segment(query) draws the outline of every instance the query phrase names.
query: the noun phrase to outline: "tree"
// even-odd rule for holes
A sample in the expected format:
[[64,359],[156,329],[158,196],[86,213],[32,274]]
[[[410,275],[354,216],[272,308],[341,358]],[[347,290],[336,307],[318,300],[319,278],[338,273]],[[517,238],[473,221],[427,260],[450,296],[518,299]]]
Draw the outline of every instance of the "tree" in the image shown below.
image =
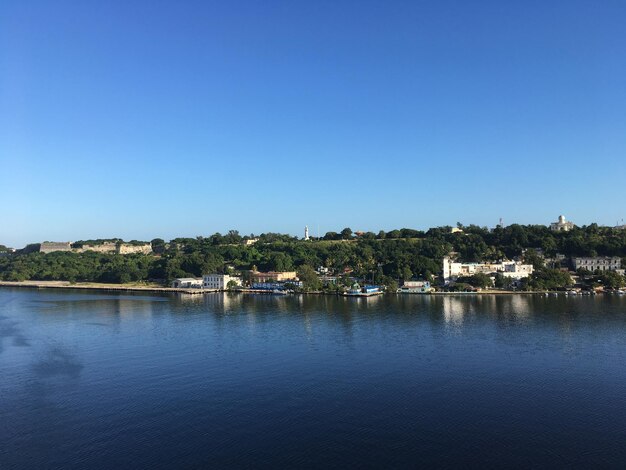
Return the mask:
[[228,234],[223,237],[225,242],[230,244],[234,244],[242,242],[242,238],[237,230],[229,230]]
[[272,271],[289,271],[293,269],[293,260],[290,255],[283,252],[274,252],[269,254],[269,258],[267,264],[268,269]]
[[538,255],[534,249],[528,249],[524,254],[524,263],[528,264],[532,264],[535,270],[540,269],[544,267],[544,261],[542,257]]
[[455,284],[449,287],[449,290],[455,292],[471,292],[476,290],[474,287],[467,283],[461,282],[456,282]]
[[512,279],[505,276],[500,273],[496,273],[494,281],[494,285],[496,288],[507,289],[511,288],[513,285]]
[[398,284],[396,280],[390,277],[385,277],[383,280],[383,284],[385,288],[385,292],[392,293],[396,293],[398,290]]
[[550,290],[567,288],[573,284],[571,277],[568,273],[557,269],[551,269],[545,268],[533,272],[527,282],[528,287],[532,289],[545,290]]
[[618,273],[614,271],[607,271],[600,275],[600,280],[602,284],[605,288],[614,289],[618,289],[622,287],[626,284],[626,280],[623,276]]
[[477,288],[486,288],[494,286],[491,279],[487,274],[481,273],[477,273],[471,276],[462,277],[458,278],[457,282],[465,283]]
[[304,290],[311,290],[316,291],[321,288],[321,283],[315,271],[311,266],[307,265],[301,265],[297,272],[298,277],[303,284]]
[[166,245],[164,240],[160,238],[155,238],[149,243],[151,243],[152,251],[156,254],[163,254],[165,251]]
[[345,240],[347,240],[352,239],[353,233],[351,229],[347,227],[341,231],[341,238]]
[[233,280],[229,280],[226,286],[227,290],[231,291],[232,290],[236,289],[238,287],[238,283],[237,282]]

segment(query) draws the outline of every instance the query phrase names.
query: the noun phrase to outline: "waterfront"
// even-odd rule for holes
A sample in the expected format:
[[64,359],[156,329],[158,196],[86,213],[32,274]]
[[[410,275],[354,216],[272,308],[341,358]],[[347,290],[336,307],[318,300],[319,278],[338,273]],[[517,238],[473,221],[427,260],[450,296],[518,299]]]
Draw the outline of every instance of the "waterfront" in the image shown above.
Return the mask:
[[363,298],[210,294],[202,296],[103,293],[94,291],[44,290],[1,288],[0,295],[0,468],[270,467],[383,467],[534,466],[621,467],[626,459],[626,404],[626,297],[615,296],[578,297],[517,295],[501,296],[386,296]]

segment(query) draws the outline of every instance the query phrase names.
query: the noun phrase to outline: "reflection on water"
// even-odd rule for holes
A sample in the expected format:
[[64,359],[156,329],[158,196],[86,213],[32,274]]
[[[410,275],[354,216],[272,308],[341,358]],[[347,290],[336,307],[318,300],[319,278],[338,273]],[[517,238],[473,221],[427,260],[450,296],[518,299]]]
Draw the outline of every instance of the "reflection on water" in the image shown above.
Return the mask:
[[466,311],[466,307],[463,301],[456,297],[448,296],[442,298],[442,306],[444,319],[446,323],[459,325],[462,324],[464,315]]
[[530,317],[532,313],[533,304],[536,302],[537,298],[529,295],[463,295],[455,296],[454,295],[437,297],[441,302],[441,307],[443,311],[443,316],[446,323],[458,326],[462,325],[464,319],[469,316],[486,315],[492,316],[498,319],[522,323]]
[[575,298],[522,295],[476,296],[438,296],[404,295],[364,298],[222,294],[161,296],[103,294],[88,292],[0,289],[0,468],[130,467],[170,468],[243,467],[455,467],[484,465],[496,467],[619,467],[626,459],[626,406],[626,297]]
[[43,357],[33,365],[33,369],[36,375],[41,378],[46,378],[56,376],[67,376],[71,378],[77,378],[84,366],[79,363],[75,355],[61,346],[49,347]]
[[8,317],[4,316],[0,316],[0,354],[4,351],[5,345],[4,347],[5,341],[9,341],[13,346],[22,347],[30,346],[28,339],[23,335],[19,326],[19,322],[13,321]]

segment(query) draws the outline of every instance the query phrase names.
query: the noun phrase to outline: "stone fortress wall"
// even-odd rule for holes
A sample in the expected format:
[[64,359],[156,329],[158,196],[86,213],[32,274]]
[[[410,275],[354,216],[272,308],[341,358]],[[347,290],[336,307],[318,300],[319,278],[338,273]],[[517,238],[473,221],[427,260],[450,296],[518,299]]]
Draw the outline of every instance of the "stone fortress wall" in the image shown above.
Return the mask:
[[137,253],[144,254],[148,254],[152,253],[151,243],[137,244],[125,243],[105,242],[101,244],[87,244],[77,248],[72,248],[71,242],[43,242],[40,246],[40,252],[44,253],[48,253],[60,251],[70,251],[78,253],[89,252],[87,251],[102,253],[132,254]]

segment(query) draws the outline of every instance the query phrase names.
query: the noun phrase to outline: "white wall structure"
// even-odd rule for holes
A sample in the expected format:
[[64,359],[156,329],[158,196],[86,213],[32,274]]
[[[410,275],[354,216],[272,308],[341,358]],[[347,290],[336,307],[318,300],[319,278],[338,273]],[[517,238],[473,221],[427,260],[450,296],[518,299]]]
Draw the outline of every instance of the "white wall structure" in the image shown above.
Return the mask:
[[171,285],[172,288],[195,288],[199,289],[202,288],[202,279],[190,278],[178,278],[174,279]]
[[241,284],[241,278],[224,274],[204,274],[202,280],[203,288],[208,289],[216,289],[223,290],[227,289],[228,283],[231,281],[235,281],[239,287]]
[[504,261],[496,263],[464,263],[454,262],[448,257],[443,258],[443,277],[445,284],[459,277],[473,275],[477,273],[492,274],[499,273],[508,278],[519,279],[528,277],[533,271],[533,266],[519,262],[511,261]]
[[45,253],[49,253],[59,251],[71,251],[71,242],[42,242],[40,245],[40,252]]

